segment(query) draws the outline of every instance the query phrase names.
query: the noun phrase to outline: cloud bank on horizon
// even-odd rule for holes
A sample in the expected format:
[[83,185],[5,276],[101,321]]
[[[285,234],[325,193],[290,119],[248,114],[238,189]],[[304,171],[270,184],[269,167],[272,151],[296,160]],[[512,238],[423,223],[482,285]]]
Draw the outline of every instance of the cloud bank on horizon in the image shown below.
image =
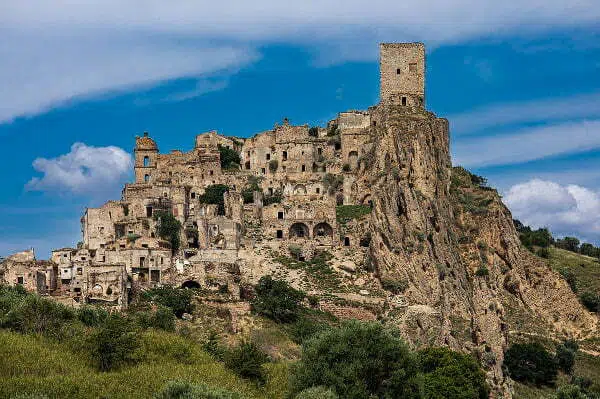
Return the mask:
[[232,0],[218,2],[185,0],[174,3],[141,0],[76,2],[61,0],[50,3],[40,0],[0,3],[0,33],[4,39],[0,51],[0,81],[4,82],[0,96],[0,123],[43,112],[71,101],[184,77],[204,77],[245,66],[259,58],[258,49],[266,44],[289,43],[323,49],[316,57],[320,63],[376,58],[373,42],[394,41],[400,36],[406,40],[424,41],[430,46],[458,43],[486,37],[504,37],[517,34],[534,35],[562,28],[579,28],[597,23],[600,18],[600,3],[594,0],[574,0],[568,3],[561,0],[508,0],[503,2],[467,0],[449,2],[442,0],[395,2],[387,0],[338,2],[329,0],[290,2],[261,0],[250,3]]

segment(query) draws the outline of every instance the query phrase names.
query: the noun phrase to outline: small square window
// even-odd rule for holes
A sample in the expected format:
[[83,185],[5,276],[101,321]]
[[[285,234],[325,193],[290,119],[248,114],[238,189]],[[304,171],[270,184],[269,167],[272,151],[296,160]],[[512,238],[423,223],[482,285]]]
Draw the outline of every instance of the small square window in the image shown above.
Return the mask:
[[270,155],[268,152],[266,155],[266,160],[270,160]]
[[266,174],[266,169],[265,168],[261,168],[261,172],[262,174]]
[[284,213],[283,211],[279,211],[278,214],[278,219],[284,219]]
[[306,167],[307,166],[303,165],[301,167],[302,172],[305,172],[306,171]]
[[316,189],[316,193],[319,194],[320,193],[320,189],[318,186]]
[[278,239],[282,239],[283,237],[283,231],[281,230],[277,230],[276,235],[276,236]]
[[399,74],[397,75],[401,74],[401,69],[399,68],[396,69],[396,74]]

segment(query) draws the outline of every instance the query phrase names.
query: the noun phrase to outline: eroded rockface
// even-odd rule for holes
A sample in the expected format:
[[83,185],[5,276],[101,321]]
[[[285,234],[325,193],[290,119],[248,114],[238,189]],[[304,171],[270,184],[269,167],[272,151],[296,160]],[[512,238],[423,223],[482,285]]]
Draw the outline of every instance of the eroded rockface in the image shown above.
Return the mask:
[[396,281],[407,287],[402,294],[404,303],[388,315],[402,330],[408,340],[416,344],[447,345],[456,349],[468,349],[478,354],[487,371],[489,380],[495,391],[511,397],[510,383],[502,373],[501,365],[511,329],[515,329],[507,315],[506,306],[519,307],[551,326],[554,334],[583,338],[597,331],[598,318],[585,310],[563,279],[543,262],[521,246],[510,212],[502,203],[497,191],[472,183],[470,174],[461,168],[452,168],[449,153],[448,122],[427,112],[409,114],[400,107],[380,105],[376,108],[373,147],[368,163],[363,161],[357,184],[372,193],[374,207],[370,221],[371,234],[370,257],[375,271],[382,282]]

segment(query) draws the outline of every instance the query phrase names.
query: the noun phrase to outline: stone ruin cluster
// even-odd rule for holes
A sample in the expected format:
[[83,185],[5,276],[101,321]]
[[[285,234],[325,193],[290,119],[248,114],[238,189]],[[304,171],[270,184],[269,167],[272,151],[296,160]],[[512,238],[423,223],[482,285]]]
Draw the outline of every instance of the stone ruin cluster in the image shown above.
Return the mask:
[[[286,119],[272,129],[247,138],[220,135],[215,130],[197,135],[192,151],[160,153],[157,144],[147,133],[135,138],[135,181],[124,186],[120,201],[109,201],[99,208],[88,208],[81,219],[82,240],[77,247],[53,250],[50,261],[37,261],[32,250],[12,255],[0,263],[0,282],[23,285],[30,290],[76,304],[93,302],[125,307],[131,290],[164,285],[191,287],[225,287],[237,297],[241,280],[261,277],[253,272],[260,268],[261,258],[254,255],[262,250],[286,253],[293,245],[302,250],[294,255],[301,260],[319,250],[349,247],[359,249],[362,231],[341,227],[335,211],[341,206],[371,206],[374,194],[364,175],[369,173],[369,159],[374,157],[373,150],[377,126],[385,123],[386,114],[381,111],[381,104],[393,103],[407,113],[424,112],[424,45],[417,43],[397,43],[380,45],[381,103],[366,110],[342,112],[325,127],[294,126]],[[180,222],[179,247],[173,249],[172,242],[159,234],[160,215],[167,212]],[[221,204],[206,203],[205,192],[216,185],[227,186]],[[227,149],[240,155],[239,165],[222,165],[222,154]]]

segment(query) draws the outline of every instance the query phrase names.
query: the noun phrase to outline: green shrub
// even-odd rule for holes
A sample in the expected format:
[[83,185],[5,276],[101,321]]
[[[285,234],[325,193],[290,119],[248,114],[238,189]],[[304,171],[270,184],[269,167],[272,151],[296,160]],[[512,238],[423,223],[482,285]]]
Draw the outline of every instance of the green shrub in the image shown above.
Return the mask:
[[381,283],[383,288],[395,294],[400,294],[404,292],[409,286],[409,282],[403,279],[385,278],[381,278]]
[[302,247],[299,246],[294,244],[292,244],[288,246],[288,250],[292,256],[296,259],[297,259],[301,256],[302,252]]
[[85,325],[89,327],[95,327],[100,325],[108,319],[109,315],[108,311],[102,308],[94,306],[89,305],[85,305],[77,310],[77,318]]
[[557,345],[555,359],[559,369],[570,375],[573,370],[573,367],[575,363],[575,356],[578,349],[578,344],[574,341],[569,340]]
[[353,219],[359,219],[365,215],[371,213],[372,209],[370,206],[364,205],[337,205],[336,208],[336,218],[338,222],[343,225],[349,221]]
[[330,325],[324,322],[318,321],[313,319],[306,316],[302,316],[297,319],[294,323],[290,325],[290,329],[289,330],[290,336],[294,342],[301,344],[311,337],[317,333],[325,330],[331,327]]
[[479,277],[484,277],[489,275],[489,271],[487,267],[483,265],[476,270],[475,275]]
[[206,341],[202,343],[202,348],[215,359],[219,360],[223,360],[226,352],[226,350],[221,344],[218,338],[218,334],[214,331],[210,331],[209,335]]
[[138,361],[137,352],[140,346],[139,339],[130,322],[126,319],[117,315],[111,315],[102,327],[93,333],[90,337],[90,346],[93,357],[97,361],[97,366],[100,371],[109,371],[126,364],[131,364]]
[[345,322],[340,328],[327,329],[303,343],[303,352],[301,361],[295,365],[290,382],[291,394],[296,394],[315,386],[331,387],[340,397],[350,399],[367,399],[372,397],[385,398],[418,398],[417,364],[407,345],[402,341],[398,330],[391,330],[376,322],[363,323],[356,321]]
[[579,386],[575,385],[567,384],[559,387],[556,393],[556,399],[591,399],[591,397],[585,394]]
[[325,190],[331,195],[336,192],[342,187],[344,179],[342,175],[335,175],[330,173],[326,173],[323,177],[322,182]]
[[260,178],[255,176],[249,176],[246,184],[242,191],[242,195],[244,204],[249,204],[254,202],[253,193],[256,191],[262,191],[259,185],[260,181]]
[[600,295],[593,293],[588,291],[581,294],[580,297],[581,302],[589,311],[594,312],[600,312]]
[[263,206],[267,206],[276,203],[280,203],[283,199],[283,195],[282,190],[278,189],[273,192],[274,193],[269,195],[265,195],[263,199]]
[[536,252],[536,255],[542,258],[548,259],[550,255],[549,249],[545,247],[541,247],[543,248],[539,248]]
[[577,293],[578,290],[576,276],[570,269],[566,268],[562,268],[558,271],[561,275],[566,281],[574,293]]
[[206,187],[204,194],[200,195],[198,199],[200,203],[209,204],[214,204],[218,206],[217,211],[218,215],[225,215],[224,200],[224,194],[229,191],[229,187],[227,185],[219,184],[214,184]]
[[184,313],[192,313],[194,308],[192,300],[194,294],[192,290],[179,288],[175,288],[168,286],[161,287],[155,288],[145,291],[142,295],[142,299],[146,301],[155,303],[170,308],[177,318],[181,318]]
[[174,332],[176,327],[175,320],[175,316],[172,310],[165,306],[159,305],[156,311],[143,311],[135,313],[134,318],[136,323],[143,329],[152,328],[163,330],[165,331]]
[[216,388],[213,388],[203,384],[192,384],[188,382],[180,381],[169,381],[162,390],[154,395],[154,399],[241,399],[241,396],[236,393]]
[[2,306],[11,306],[0,320],[0,327],[7,328],[23,333],[38,333],[50,336],[58,337],[62,329],[67,323],[76,319],[76,314],[75,310],[55,301],[39,297],[38,295],[28,294],[20,297],[19,301],[14,301],[15,298],[19,298],[21,294],[17,291],[9,292],[8,299]]
[[318,127],[310,127],[308,131],[308,135],[312,137],[317,137],[318,135]]
[[420,370],[423,374],[422,379],[424,398],[469,399],[474,398],[487,399],[489,394],[489,389],[486,383],[485,374],[475,359],[469,355],[455,352],[447,348],[428,348],[418,352],[418,358]]
[[262,368],[263,364],[267,363],[268,358],[254,343],[248,342],[242,342],[236,347],[227,351],[224,358],[226,366],[240,376],[249,379],[254,380],[261,383],[265,383],[265,374]]
[[316,387],[312,387],[305,390],[299,393],[294,399],[337,399],[339,398],[331,389],[321,386]]
[[240,162],[241,161],[240,156],[235,150],[219,145],[218,144],[218,148],[220,155],[220,164],[222,169],[228,169],[239,168]]
[[537,385],[548,384],[552,384],[557,376],[558,367],[556,362],[552,355],[539,343],[535,342],[531,343],[519,343],[511,345],[505,354],[504,362],[504,366],[509,375],[514,379],[518,381],[533,383]]
[[157,231],[158,235],[163,239],[169,241],[171,244],[172,251],[175,252],[179,249],[180,245],[180,237],[181,223],[170,213],[166,211],[155,211],[152,217],[156,220],[160,220]]
[[351,169],[350,164],[346,163],[342,166],[342,171],[345,172],[349,172]]
[[254,311],[267,317],[279,322],[289,322],[293,321],[297,318],[301,302],[306,294],[291,287],[288,283],[282,280],[273,280],[271,276],[262,276],[255,288],[256,297],[252,301],[252,307]]

